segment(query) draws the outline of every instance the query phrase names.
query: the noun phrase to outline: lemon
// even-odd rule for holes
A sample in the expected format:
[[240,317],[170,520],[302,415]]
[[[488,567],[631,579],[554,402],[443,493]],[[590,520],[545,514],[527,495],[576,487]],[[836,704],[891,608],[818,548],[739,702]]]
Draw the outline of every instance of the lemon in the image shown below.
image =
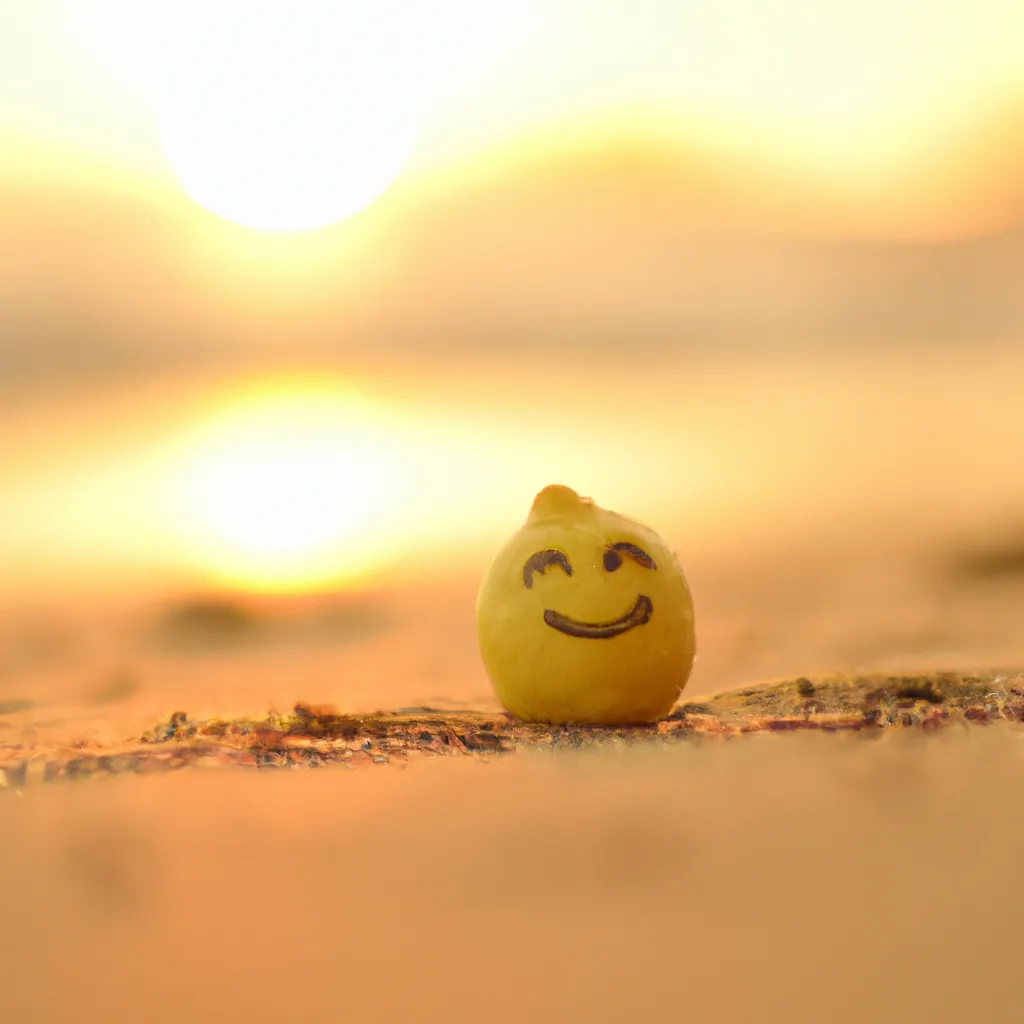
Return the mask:
[[675,554],[653,530],[622,515],[604,509],[565,486],[551,485],[537,494],[524,526],[500,549],[481,586],[477,603],[477,628],[483,662],[497,696],[506,709],[523,720],[552,723],[631,724],[655,721],[668,713],[690,677],[696,650],[693,603],[689,587]]

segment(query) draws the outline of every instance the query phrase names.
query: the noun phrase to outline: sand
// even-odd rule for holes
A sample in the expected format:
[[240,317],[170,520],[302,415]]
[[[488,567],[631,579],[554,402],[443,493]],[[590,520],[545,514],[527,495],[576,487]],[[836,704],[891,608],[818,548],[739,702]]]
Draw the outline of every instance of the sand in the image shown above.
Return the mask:
[[569,749],[671,745],[715,739],[734,739],[761,733],[807,732],[876,734],[887,729],[940,730],[949,727],[1024,723],[1024,669],[993,672],[804,677],[733,690],[701,699],[681,701],[666,719],[646,726],[556,726],[518,721],[506,713],[412,707],[364,715],[298,702],[290,713],[238,718],[197,718],[180,709],[139,735],[111,744],[94,737],[63,744],[34,741],[26,736],[0,746],[0,787],[20,791],[30,784],[81,780],[107,775],[160,773],[188,768],[246,767],[259,769],[394,766],[440,756],[467,756],[483,760],[532,748]]
[[[478,712],[463,716],[412,711],[389,717],[388,729],[432,731],[431,746],[446,722],[462,730],[459,742],[378,763],[372,755],[320,769],[254,770],[216,761],[179,772],[65,772],[63,784],[10,786],[0,793],[0,917],[5,948],[0,970],[0,1015],[10,1021],[438,1020],[963,1021],[1019,1020],[1017,960],[1024,933],[1024,900],[1015,881],[1024,851],[1024,733],[1019,726],[1023,672],[860,679],[800,679],[691,702],[645,738],[515,726]],[[277,736],[239,728],[235,750],[285,749],[288,734],[363,747],[362,730],[381,730],[383,720],[298,712],[277,721]],[[204,743],[201,724],[186,717],[166,721],[147,736],[151,755]],[[473,749],[471,727],[514,740],[507,755]],[[759,722],[818,723],[746,729]]]
[[512,1020],[1009,1021],[1018,1019],[1018,973],[1024,902],[1015,883],[1024,849],[1020,814],[1024,775],[1020,733],[1006,725],[987,729],[889,732],[877,743],[852,735],[759,736],[737,743],[526,752],[484,764],[473,758],[439,757],[396,771],[182,772],[0,794],[0,892],[5,950],[0,975],[0,1008],[10,1021],[348,1020]]

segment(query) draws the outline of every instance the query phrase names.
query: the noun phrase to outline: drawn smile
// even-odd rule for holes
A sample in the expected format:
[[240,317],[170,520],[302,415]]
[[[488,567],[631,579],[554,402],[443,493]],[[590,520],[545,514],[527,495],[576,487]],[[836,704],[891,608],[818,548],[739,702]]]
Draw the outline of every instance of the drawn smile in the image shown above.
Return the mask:
[[646,624],[650,619],[653,612],[653,604],[649,597],[640,594],[630,610],[624,615],[614,620],[598,623],[580,622],[551,609],[545,610],[543,614],[544,621],[553,628],[573,637],[600,639],[612,638],[633,628]]

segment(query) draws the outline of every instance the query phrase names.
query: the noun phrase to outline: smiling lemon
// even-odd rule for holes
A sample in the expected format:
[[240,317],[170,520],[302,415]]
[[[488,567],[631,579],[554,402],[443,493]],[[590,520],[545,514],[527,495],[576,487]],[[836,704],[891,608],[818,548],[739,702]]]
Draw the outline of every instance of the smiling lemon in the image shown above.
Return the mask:
[[552,485],[538,493],[524,526],[503,546],[484,579],[477,601],[477,626],[483,661],[498,698],[506,708],[520,719],[553,723],[625,724],[651,722],[667,714],[689,678],[695,655],[694,613],[689,586],[674,554],[652,530],[621,515],[603,509],[564,486]]

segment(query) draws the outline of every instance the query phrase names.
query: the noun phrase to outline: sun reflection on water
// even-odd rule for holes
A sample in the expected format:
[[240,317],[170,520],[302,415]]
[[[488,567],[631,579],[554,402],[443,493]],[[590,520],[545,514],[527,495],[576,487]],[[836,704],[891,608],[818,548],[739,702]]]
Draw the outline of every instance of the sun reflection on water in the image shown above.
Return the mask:
[[240,391],[188,431],[182,454],[177,493],[177,522],[186,550],[198,567],[223,582],[257,591],[307,590],[363,577],[378,566],[384,553],[375,529],[383,512],[395,502],[405,464],[385,409],[338,378],[310,376],[267,380]]

